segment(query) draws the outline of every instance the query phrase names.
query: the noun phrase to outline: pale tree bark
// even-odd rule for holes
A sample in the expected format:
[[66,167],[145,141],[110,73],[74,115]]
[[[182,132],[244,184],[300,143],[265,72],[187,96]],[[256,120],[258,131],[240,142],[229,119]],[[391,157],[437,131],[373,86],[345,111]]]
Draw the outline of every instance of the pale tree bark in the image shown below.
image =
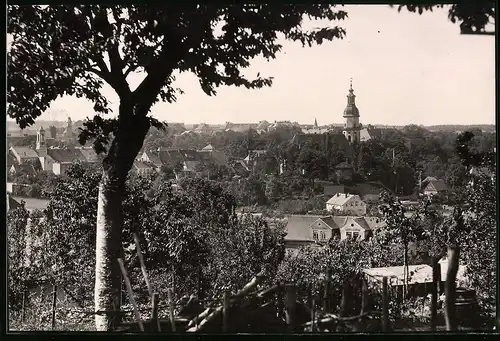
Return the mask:
[[121,204],[124,184],[118,179],[112,179],[110,175],[105,170],[99,189],[96,238],[96,258],[95,281],[95,312],[102,312],[95,317],[96,329],[100,331],[109,330],[119,323],[117,314],[101,314],[105,311],[111,311],[116,312],[120,310],[120,303],[121,282],[120,269],[117,260],[120,256],[121,252],[121,235],[122,227]]
[[121,210],[126,178],[139,151],[149,128],[149,123],[145,115],[133,116],[133,107],[129,104],[120,104],[119,130],[111,145],[107,156],[103,162],[103,173],[99,189],[96,235],[96,257],[95,280],[95,311],[99,313],[95,317],[96,330],[101,331],[110,331],[119,323],[119,317],[117,313],[120,309],[121,302],[121,272],[118,262],[122,249],[122,214]]

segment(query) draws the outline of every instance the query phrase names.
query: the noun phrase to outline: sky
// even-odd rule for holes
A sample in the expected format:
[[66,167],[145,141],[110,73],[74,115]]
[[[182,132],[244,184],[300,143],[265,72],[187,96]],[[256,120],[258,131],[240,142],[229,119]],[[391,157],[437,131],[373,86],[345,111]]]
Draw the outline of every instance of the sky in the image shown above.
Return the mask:
[[[360,114],[360,122],[364,124],[404,125],[411,124],[433,125],[446,124],[495,124],[495,53],[494,36],[474,36],[460,35],[459,26],[448,21],[446,8],[420,15],[391,8],[387,5],[344,5],[349,17],[345,21],[330,23],[347,29],[347,37],[309,48],[297,43],[283,41],[283,50],[275,60],[254,59],[251,66],[244,73],[251,76],[274,76],[273,87],[254,90],[232,87],[219,87],[216,96],[207,96],[201,89],[195,75],[187,73],[179,75],[174,85],[185,92],[174,104],[160,103],[151,108],[153,116],[163,121],[172,122],[222,124],[226,122],[249,123],[265,120],[270,122],[285,120],[296,121],[302,124],[312,124],[316,118],[319,125],[343,122],[342,114],[346,104],[350,78],[353,78],[353,87]],[[69,115],[74,121],[93,116],[92,104],[83,99],[64,97],[55,101],[39,120],[66,120]],[[118,104],[117,95],[108,87],[103,90],[115,109]],[[128,77],[132,90],[140,83],[144,75],[135,74]],[[316,27],[329,23],[321,22],[306,22],[305,27]]]

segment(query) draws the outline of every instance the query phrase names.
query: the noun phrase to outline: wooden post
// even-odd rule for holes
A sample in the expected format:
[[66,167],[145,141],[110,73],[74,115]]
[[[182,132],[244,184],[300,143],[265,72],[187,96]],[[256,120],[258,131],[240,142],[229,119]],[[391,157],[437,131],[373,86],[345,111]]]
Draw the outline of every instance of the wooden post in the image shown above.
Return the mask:
[[294,284],[287,284],[285,287],[286,292],[285,307],[285,311],[286,321],[289,327],[291,332],[295,331],[296,327],[296,289]]
[[307,303],[309,307],[311,307],[313,299],[312,290],[312,284],[310,283],[308,284],[307,299]]
[[173,291],[172,289],[168,289],[167,291],[169,307],[169,320],[170,318],[172,332],[176,332],[176,328],[174,314],[174,308],[173,295]]
[[159,332],[161,332],[161,328],[159,319],[158,318],[158,293],[153,293],[152,302],[152,325],[154,329],[156,326],[156,331]]
[[56,312],[57,294],[57,286],[55,283],[53,286],[53,290],[52,295],[53,293],[52,300],[52,320],[51,322],[52,330],[54,330],[56,325]]
[[315,301],[316,300],[312,299],[310,307],[311,311],[311,320],[312,324],[311,327],[311,331],[312,333],[316,332],[316,320]]
[[460,251],[458,247],[454,247],[448,246],[448,264],[447,275],[445,285],[445,314],[446,327],[447,331],[457,331],[456,310],[455,304],[456,298],[456,276],[458,271]]
[[23,291],[22,298],[22,305],[21,318],[21,322],[24,323],[25,319],[26,303],[26,291]]
[[279,282],[278,284],[277,297],[277,303],[278,317],[281,319],[283,315],[284,309],[284,296],[283,298],[284,291],[284,287],[283,283]]
[[382,327],[382,331],[386,333],[389,329],[389,321],[388,304],[389,306],[388,297],[388,282],[387,277],[383,277],[383,284],[382,288],[383,294],[383,312]]
[[437,311],[438,295],[440,283],[441,271],[440,265],[437,258],[433,260],[433,279],[431,291],[431,331],[435,331],[437,322]]
[[230,297],[229,292],[226,290],[223,295],[223,320],[222,331],[224,332],[228,332],[228,319],[229,315]]
[[136,246],[136,251],[140,262],[141,270],[147,286],[148,292],[151,298],[152,298],[153,294],[153,291],[150,283],[148,277],[147,272],[144,261],[143,256],[141,251],[140,242],[138,235],[135,232],[133,235],[135,244]]
[[368,302],[369,298],[368,285],[366,278],[364,278],[363,276],[361,289],[362,293],[362,297],[361,310],[360,314],[367,312],[368,308]]
[[343,317],[347,316],[348,314],[349,301],[350,297],[349,292],[349,283],[347,280],[343,283],[342,290],[342,294],[340,308],[340,316]]
[[131,284],[129,279],[122,259],[120,258],[119,257],[118,261],[128,293],[129,297],[129,300],[133,307],[137,323],[138,323],[140,331],[144,331],[144,327],[135,300],[133,293]]

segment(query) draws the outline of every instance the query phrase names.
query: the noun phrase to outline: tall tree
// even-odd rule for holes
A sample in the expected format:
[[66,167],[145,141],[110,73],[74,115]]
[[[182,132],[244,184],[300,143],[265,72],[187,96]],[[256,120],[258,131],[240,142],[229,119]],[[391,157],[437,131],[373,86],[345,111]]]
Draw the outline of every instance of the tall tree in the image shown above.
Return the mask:
[[[7,32],[13,38],[7,57],[8,90],[8,114],[23,128],[32,125],[58,96],[73,95],[92,101],[97,115],[85,122],[79,136],[80,144],[92,139],[96,152],[106,152],[99,190],[97,222],[95,304],[96,311],[119,310],[120,272],[117,260],[120,254],[122,221],[121,206],[127,175],[150,127],[162,127],[160,122],[148,115],[153,104],[159,101],[175,102],[177,96],[182,90],[174,88],[175,74],[192,71],[198,78],[203,91],[208,95],[214,95],[216,87],[223,85],[244,86],[250,89],[271,85],[272,78],[247,79],[239,70],[250,66],[250,60],[259,55],[273,60],[282,47],[278,42],[279,36],[308,45],[342,37],[346,33],[342,28],[329,26],[309,31],[302,30],[303,18],[326,19],[331,22],[344,19],[348,14],[327,4],[292,5],[282,4],[210,5],[167,4],[154,6],[140,5],[118,6],[85,5],[75,6],[8,6]],[[117,118],[106,118],[102,115],[110,112],[109,101],[102,91],[105,82],[113,88],[120,100]],[[96,330],[108,330],[119,321],[110,314],[96,315]],[[146,76],[135,90],[131,89],[127,76],[133,72],[143,72]]]

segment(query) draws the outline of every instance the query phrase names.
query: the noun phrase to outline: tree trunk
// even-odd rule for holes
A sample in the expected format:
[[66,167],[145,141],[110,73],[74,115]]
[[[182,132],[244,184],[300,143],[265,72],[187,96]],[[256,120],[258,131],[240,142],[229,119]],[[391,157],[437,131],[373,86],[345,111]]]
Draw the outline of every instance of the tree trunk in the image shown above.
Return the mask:
[[95,318],[96,328],[99,331],[106,331],[111,329],[119,323],[119,316],[115,313],[120,310],[121,274],[119,265],[117,261],[121,254],[121,237],[122,225],[121,206],[124,182],[119,180],[111,181],[109,172],[105,171],[99,187],[96,240],[95,298],[95,312],[110,312],[106,314],[97,314]]
[[445,313],[446,331],[456,331],[457,329],[456,309],[455,305],[456,297],[456,278],[459,266],[460,248],[453,246],[448,246],[448,266],[445,285],[445,303],[444,305],[445,309]]
[[106,156],[103,162],[103,172],[99,189],[96,234],[96,253],[95,286],[94,298],[95,302],[95,311],[100,313],[95,315],[96,331],[112,331],[119,323],[119,318],[121,287],[121,272],[118,261],[122,250],[122,215],[121,210],[126,178],[141,147],[150,126],[149,120],[141,113],[134,112],[134,106],[128,102],[121,101],[120,105],[118,123],[118,130]]

